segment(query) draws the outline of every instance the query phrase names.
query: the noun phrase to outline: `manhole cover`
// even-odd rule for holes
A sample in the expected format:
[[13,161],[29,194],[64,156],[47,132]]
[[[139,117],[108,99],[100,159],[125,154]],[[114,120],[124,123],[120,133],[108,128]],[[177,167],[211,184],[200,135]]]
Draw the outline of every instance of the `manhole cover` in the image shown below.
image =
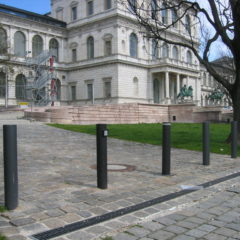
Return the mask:
[[[108,164],[108,171],[123,172],[128,172],[133,171],[137,168],[135,166],[126,164]],[[92,165],[91,167],[92,169],[96,169],[96,165]]]

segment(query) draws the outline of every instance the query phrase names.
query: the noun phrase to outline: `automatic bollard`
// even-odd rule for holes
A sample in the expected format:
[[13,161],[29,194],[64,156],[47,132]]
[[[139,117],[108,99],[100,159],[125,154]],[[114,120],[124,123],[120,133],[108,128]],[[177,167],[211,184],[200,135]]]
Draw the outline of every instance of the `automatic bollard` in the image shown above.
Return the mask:
[[104,124],[98,124],[96,125],[97,135],[97,187],[101,189],[107,189],[108,180],[107,177],[107,141],[108,131],[106,127],[108,125]]
[[163,123],[163,127],[162,150],[162,175],[170,175],[171,169],[171,124],[169,123]]
[[209,122],[204,122],[203,125],[202,131],[203,130],[202,135],[203,143],[202,141],[203,147],[203,165],[210,165],[210,141],[209,126]]
[[237,151],[238,135],[238,123],[237,121],[233,121],[232,123],[231,121],[231,158],[237,158]]
[[17,208],[18,204],[18,180],[17,159],[17,129],[16,125],[4,125],[3,128],[3,137],[4,159],[4,180],[5,202],[5,207],[9,210],[13,210]]

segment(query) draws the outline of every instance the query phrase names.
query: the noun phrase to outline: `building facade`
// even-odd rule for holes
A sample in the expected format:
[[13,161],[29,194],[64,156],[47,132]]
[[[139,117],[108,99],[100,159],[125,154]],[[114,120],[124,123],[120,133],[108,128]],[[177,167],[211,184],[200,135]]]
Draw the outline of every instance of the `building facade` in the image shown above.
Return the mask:
[[[34,71],[27,64],[29,59],[35,58],[41,53],[50,51],[54,57],[54,77],[57,81],[57,95],[54,99],[61,105],[80,105],[114,103],[129,103],[134,102],[152,104],[178,104],[177,96],[182,86],[193,86],[193,102],[198,105],[206,105],[205,94],[201,91],[205,90],[204,71],[191,51],[182,47],[169,45],[163,42],[156,43],[154,40],[143,37],[139,25],[131,13],[115,0],[51,0],[51,12],[45,15],[40,15],[0,4],[0,48],[0,105],[4,105],[7,99],[9,105],[17,105],[19,101],[26,99],[26,87],[28,83],[34,81]],[[194,18],[190,13],[185,20],[186,24],[177,24],[168,31],[169,36],[174,39],[188,40],[186,32],[191,30],[197,48],[199,44],[198,28],[193,24]],[[162,12],[162,21],[172,21],[174,13],[169,10]],[[43,91],[48,91],[51,84],[49,80]],[[45,64],[48,64],[48,59],[46,59]]]

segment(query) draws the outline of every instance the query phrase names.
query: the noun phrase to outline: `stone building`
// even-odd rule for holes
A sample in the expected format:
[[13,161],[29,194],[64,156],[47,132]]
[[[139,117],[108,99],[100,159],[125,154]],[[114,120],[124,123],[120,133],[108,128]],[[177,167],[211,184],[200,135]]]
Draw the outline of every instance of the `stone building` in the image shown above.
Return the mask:
[[[201,83],[203,83],[200,64],[191,51],[178,46],[168,45],[162,42],[157,43],[153,40],[143,38],[139,26],[131,13],[114,0],[51,0],[51,12],[45,15],[38,14],[0,4],[0,46],[7,46],[7,50],[0,51],[0,105],[5,105],[7,91],[8,105],[17,105],[19,101],[23,101],[26,95],[25,90],[29,81],[33,81],[33,72],[27,65],[28,60],[35,57],[44,52],[52,51],[54,58],[54,77],[57,82],[57,102],[61,105],[81,105],[110,103],[115,104],[122,103],[177,104],[177,95],[183,85],[193,86],[193,102],[198,105],[205,105],[203,98]],[[196,46],[199,45],[198,30],[194,24],[194,17],[190,14],[185,17],[185,23],[174,25],[168,32],[169,36],[176,39],[188,40],[187,32],[192,31]],[[175,13],[167,9],[161,13],[162,21],[173,21]],[[46,92],[51,84],[50,80],[47,87]]]

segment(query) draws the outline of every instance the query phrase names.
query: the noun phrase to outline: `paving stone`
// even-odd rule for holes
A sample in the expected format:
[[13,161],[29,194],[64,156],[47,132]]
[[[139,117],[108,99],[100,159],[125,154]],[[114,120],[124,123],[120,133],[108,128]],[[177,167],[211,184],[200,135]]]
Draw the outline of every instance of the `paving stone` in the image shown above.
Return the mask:
[[22,227],[22,230],[28,235],[33,235],[33,234],[49,230],[45,225],[38,223],[33,223],[35,224],[26,225]]
[[240,232],[240,220],[239,223],[235,224],[236,223],[232,223],[225,225],[225,227],[236,231]]
[[73,233],[65,236],[67,237],[67,238],[71,240],[89,240],[93,238],[94,236],[93,234],[83,231],[78,231]]
[[155,221],[162,224],[167,226],[170,225],[174,224],[177,222],[174,220],[170,219],[167,217],[161,217],[153,220]]
[[184,235],[179,235],[171,239],[174,240],[195,240],[196,238],[190,236]]
[[151,230],[149,231],[154,231],[162,229],[162,228],[165,226],[157,222],[149,221],[151,222],[146,222],[141,224],[141,226],[142,226],[146,229]]
[[193,229],[185,233],[186,235],[191,236],[196,238],[200,238],[209,233],[207,233],[207,232],[196,229]]
[[175,234],[165,231],[161,230],[158,231],[152,234],[149,234],[148,237],[158,240],[165,240],[173,238],[175,235]]
[[2,227],[6,227],[11,225],[6,221],[0,221],[0,230]]
[[221,228],[220,228],[214,231],[215,233],[221,235],[229,237],[231,237],[237,233],[237,232],[233,230],[228,228],[223,227]]
[[211,232],[215,230],[217,228],[211,225],[205,224],[203,225],[202,225],[196,229],[198,229],[206,232]]
[[15,226],[22,226],[36,222],[36,220],[32,218],[22,218],[18,219],[15,219],[10,221],[10,223],[14,225]]
[[93,226],[86,229],[85,231],[90,233],[92,234],[97,234],[95,235],[100,234],[101,234],[110,230],[109,228],[103,226],[97,225],[98,226]]
[[170,225],[172,226],[169,226],[163,229],[166,231],[171,232],[177,234],[182,234],[187,231],[189,230],[186,228],[181,227],[174,225]]
[[47,219],[41,222],[46,226],[51,229],[54,228],[62,227],[67,224],[66,223],[66,222],[60,219],[56,218],[49,218],[51,219]]
[[136,240],[137,238],[137,237],[130,235],[126,233],[120,233],[113,237],[114,240]]
[[199,224],[191,222],[185,221],[179,221],[181,222],[177,222],[176,226],[177,224],[178,226],[186,228],[191,229],[195,228],[199,226]]
[[81,217],[86,218],[93,216],[91,215],[93,214],[89,211],[79,211],[78,213]]
[[199,224],[199,225],[204,223],[208,221],[205,219],[200,218],[196,217],[191,217],[187,219],[187,221]]
[[172,215],[168,215],[168,219],[169,218],[176,221],[180,221],[185,219],[186,217],[186,216],[179,214],[170,214]]
[[148,233],[149,235],[150,231],[145,229],[138,226],[134,226],[136,227],[131,227],[131,228],[127,230],[127,232],[132,234],[133,235],[137,237],[145,237]]
[[27,238],[23,236],[19,235],[15,235],[15,236],[8,237],[8,239],[6,240],[27,240]]
[[58,217],[64,215],[65,213],[59,209],[52,209],[54,210],[49,210],[46,212],[45,212],[48,216],[53,217]]
[[204,239],[211,240],[224,240],[228,238],[226,237],[218,234],[212,233],[206,235],[205,234]]

